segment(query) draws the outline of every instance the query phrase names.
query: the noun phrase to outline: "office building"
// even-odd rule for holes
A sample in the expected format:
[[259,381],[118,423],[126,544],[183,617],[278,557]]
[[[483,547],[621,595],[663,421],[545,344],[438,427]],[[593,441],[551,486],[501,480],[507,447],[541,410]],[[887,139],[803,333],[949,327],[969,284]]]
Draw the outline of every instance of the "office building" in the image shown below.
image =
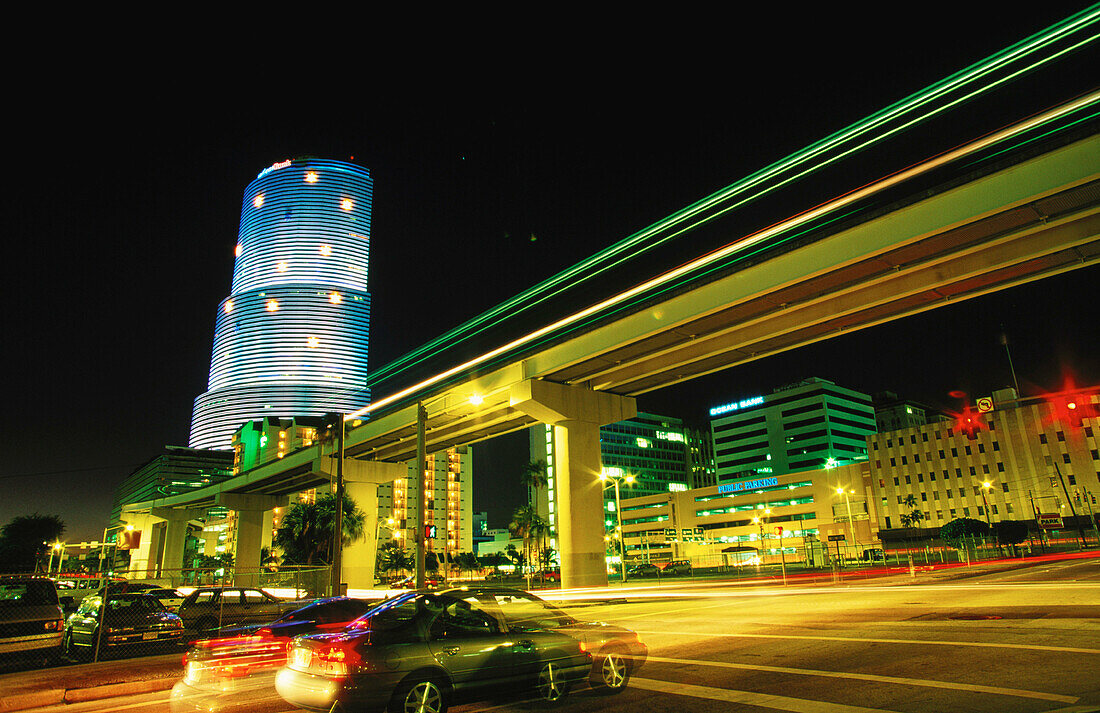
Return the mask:
[[[232,476],[233,455],[226,451],[197,449],[167,445],[161,452],[128,475],[116,490],[115,500],[108,527],[113,528],[122,521],[121,509],[124,504],[149,501],[158,498],[181,494],[224,481]],[[224,515],[224,509],[216,509],[215,516]]]
[[368,405],[367,367],[369,323],[368,262],[373,181],[365,168],[349,163],[309,158],[286,160],[264,169],[245,189],[230,295],[218,307],[207,391],[195,400],[189,445],[196,448],[229,449],[232,434],[246,421],[267,417],[319,416],[329,412],[351,412]]
[[875,433],[874,413],[870,396],[819,378],[810,378],[799,382],[777,388],[770,395],[758,395],[721,404],[710,409],[711,425],[718,483],[767,475],[778,475],[863,459],[867,456],[866,436]]
[[874,393],[872,404],[874,410],[876,429],[879,433],[923,425],[935,419],[936,414],[926,407],[914,401],[901,399],[896,393],[889,391]]
[[[1074,514],[1085,527],[1090,515],[1099,512],[1095,501],[1100,492],[1100,454],[1096,434],[1099,396],[1095,391],[1041,398],[1017,399],[1014,390],[1008,389],[992,394],[993,412],[971,414],[975,424],[968,428],[963,420],[929,423],[870,436],[869,474],[882,530],[902,528],[901,517],[915,510],[922,514],[917,527],[938,528],[954,519],[967,517],[994,523],[1002,519],[1035,522],[1039,514],[1050,515],[1075,535]],[[916,506],[905,504],[911,494]],[[1059,406],[1073,402],[1074,408]]]
[[853,463],[830,468],[745,479],[701,488],[636,498],[622,504],[621,514],[627,563],[654,562],[689,559],[695,567],[724,567],[784,561],[822,565],[828,562],[829,533],[844,535],[847,556],[857,556],[862,549],[878,549],[877,520],[867,494],[866,463]]

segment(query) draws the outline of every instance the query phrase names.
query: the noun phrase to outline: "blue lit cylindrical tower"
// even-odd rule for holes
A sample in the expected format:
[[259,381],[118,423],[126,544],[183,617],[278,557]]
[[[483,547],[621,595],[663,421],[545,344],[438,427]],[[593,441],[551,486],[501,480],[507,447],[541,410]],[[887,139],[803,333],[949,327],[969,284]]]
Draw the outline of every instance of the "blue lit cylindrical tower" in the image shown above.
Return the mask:
[[195,400],[189,446],[197,448],[229,448],[232,434],[245,422],[264,417],[316,416],[329,412],[352,412],[369,404],[369,391],[366,386],[369,324],[368,261],[373,181],[365,168],[348,163],[310,158],[283,161],[263,170],[245,189],[231,293],[218,308],[208,390]]

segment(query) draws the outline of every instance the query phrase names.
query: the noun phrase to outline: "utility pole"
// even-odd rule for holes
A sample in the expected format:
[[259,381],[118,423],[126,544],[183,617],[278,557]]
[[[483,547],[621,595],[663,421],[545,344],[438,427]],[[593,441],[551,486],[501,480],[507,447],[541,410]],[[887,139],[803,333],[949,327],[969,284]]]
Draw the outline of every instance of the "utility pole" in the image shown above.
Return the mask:
[[1033,514],[1039,533],[1040,545],[1042,554],[1045,554],[1045,543],[1044,530],[1040,521],[1039,513],[1037,509],[1032,491],[1029,489],[1028,493],[1033,510]]
[[1069,495],[1065,481],[1057,462],[1052,459],[1055,468],[1062,486],[1064,493],[1077,527],[1081,541],[1082,548],[1087,547],[1084,530],[1078,519],[1072,500]]

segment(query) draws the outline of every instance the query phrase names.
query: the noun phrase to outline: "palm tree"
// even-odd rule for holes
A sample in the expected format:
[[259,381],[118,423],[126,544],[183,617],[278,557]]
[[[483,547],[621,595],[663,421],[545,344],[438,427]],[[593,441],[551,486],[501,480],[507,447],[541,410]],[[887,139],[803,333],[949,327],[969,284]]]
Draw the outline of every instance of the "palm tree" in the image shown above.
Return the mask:
[[412,569],[416,566],[412,557],[395,543],[388,543],[379,550],[378,557],[378,568],[383,572],[389,572],[398,573]]
[[545,535],[549,528],[545,522],[530,504],[517,508],[513,515],[512,522],[507,526],[513,537],[522,538],[524,545],[524,561],[529,564],[531,560],[532,543],[538,538]]
[[473,553],[467,552],[462,552],[455,556],[454,563],[461,570],[469,573],[480,568],[480,563],[477,557]]
[[537,497],[538,489],[548,485],[547,463],[543,460],[536,460],[528,463],[523,467],[520,477],[521,483],[528,488],[528,504],[537,510]]
[[[311,565],[330,564],[331,556],[336,500],[335,494],[329,493],[318,498],[315,503],[297,503],[289,508],[273,541],[283,552],[283,563]],[[342,539],[344,547],[363,538],[365,515],[345,492],[343,500]]]

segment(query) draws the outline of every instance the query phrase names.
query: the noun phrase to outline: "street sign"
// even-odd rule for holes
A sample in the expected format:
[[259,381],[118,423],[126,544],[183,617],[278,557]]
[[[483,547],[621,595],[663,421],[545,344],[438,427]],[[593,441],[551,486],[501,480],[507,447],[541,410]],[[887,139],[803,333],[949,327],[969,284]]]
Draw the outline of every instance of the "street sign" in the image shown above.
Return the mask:
[[976,402],[977,410],[981,413],[986,413],[994,411],[994,405],[992,397],[979,397]]
[[702,527],[695,527],[694,530],[694,534],[697,535],[703,535],[704,533],[704,528]]
[[1039,526],[1044,529],[1050,529],[1054,530],[1059,529],[1063,529],[1063,522],[1060,515],[1055,513],[1056,514],[1039,514],[1037,517]]
[[689,528],[686,528],[681,530],[681,536],[686,538],[691,536],[693,534],[693,530]]
[[828,541],[845,541],[846,539],[845,534],[836,534],[832,535],[828,535]]
[[675,529],[673,528],[665,528],[664,531],[664,535],[667,537],[674,537],[676,533]]

